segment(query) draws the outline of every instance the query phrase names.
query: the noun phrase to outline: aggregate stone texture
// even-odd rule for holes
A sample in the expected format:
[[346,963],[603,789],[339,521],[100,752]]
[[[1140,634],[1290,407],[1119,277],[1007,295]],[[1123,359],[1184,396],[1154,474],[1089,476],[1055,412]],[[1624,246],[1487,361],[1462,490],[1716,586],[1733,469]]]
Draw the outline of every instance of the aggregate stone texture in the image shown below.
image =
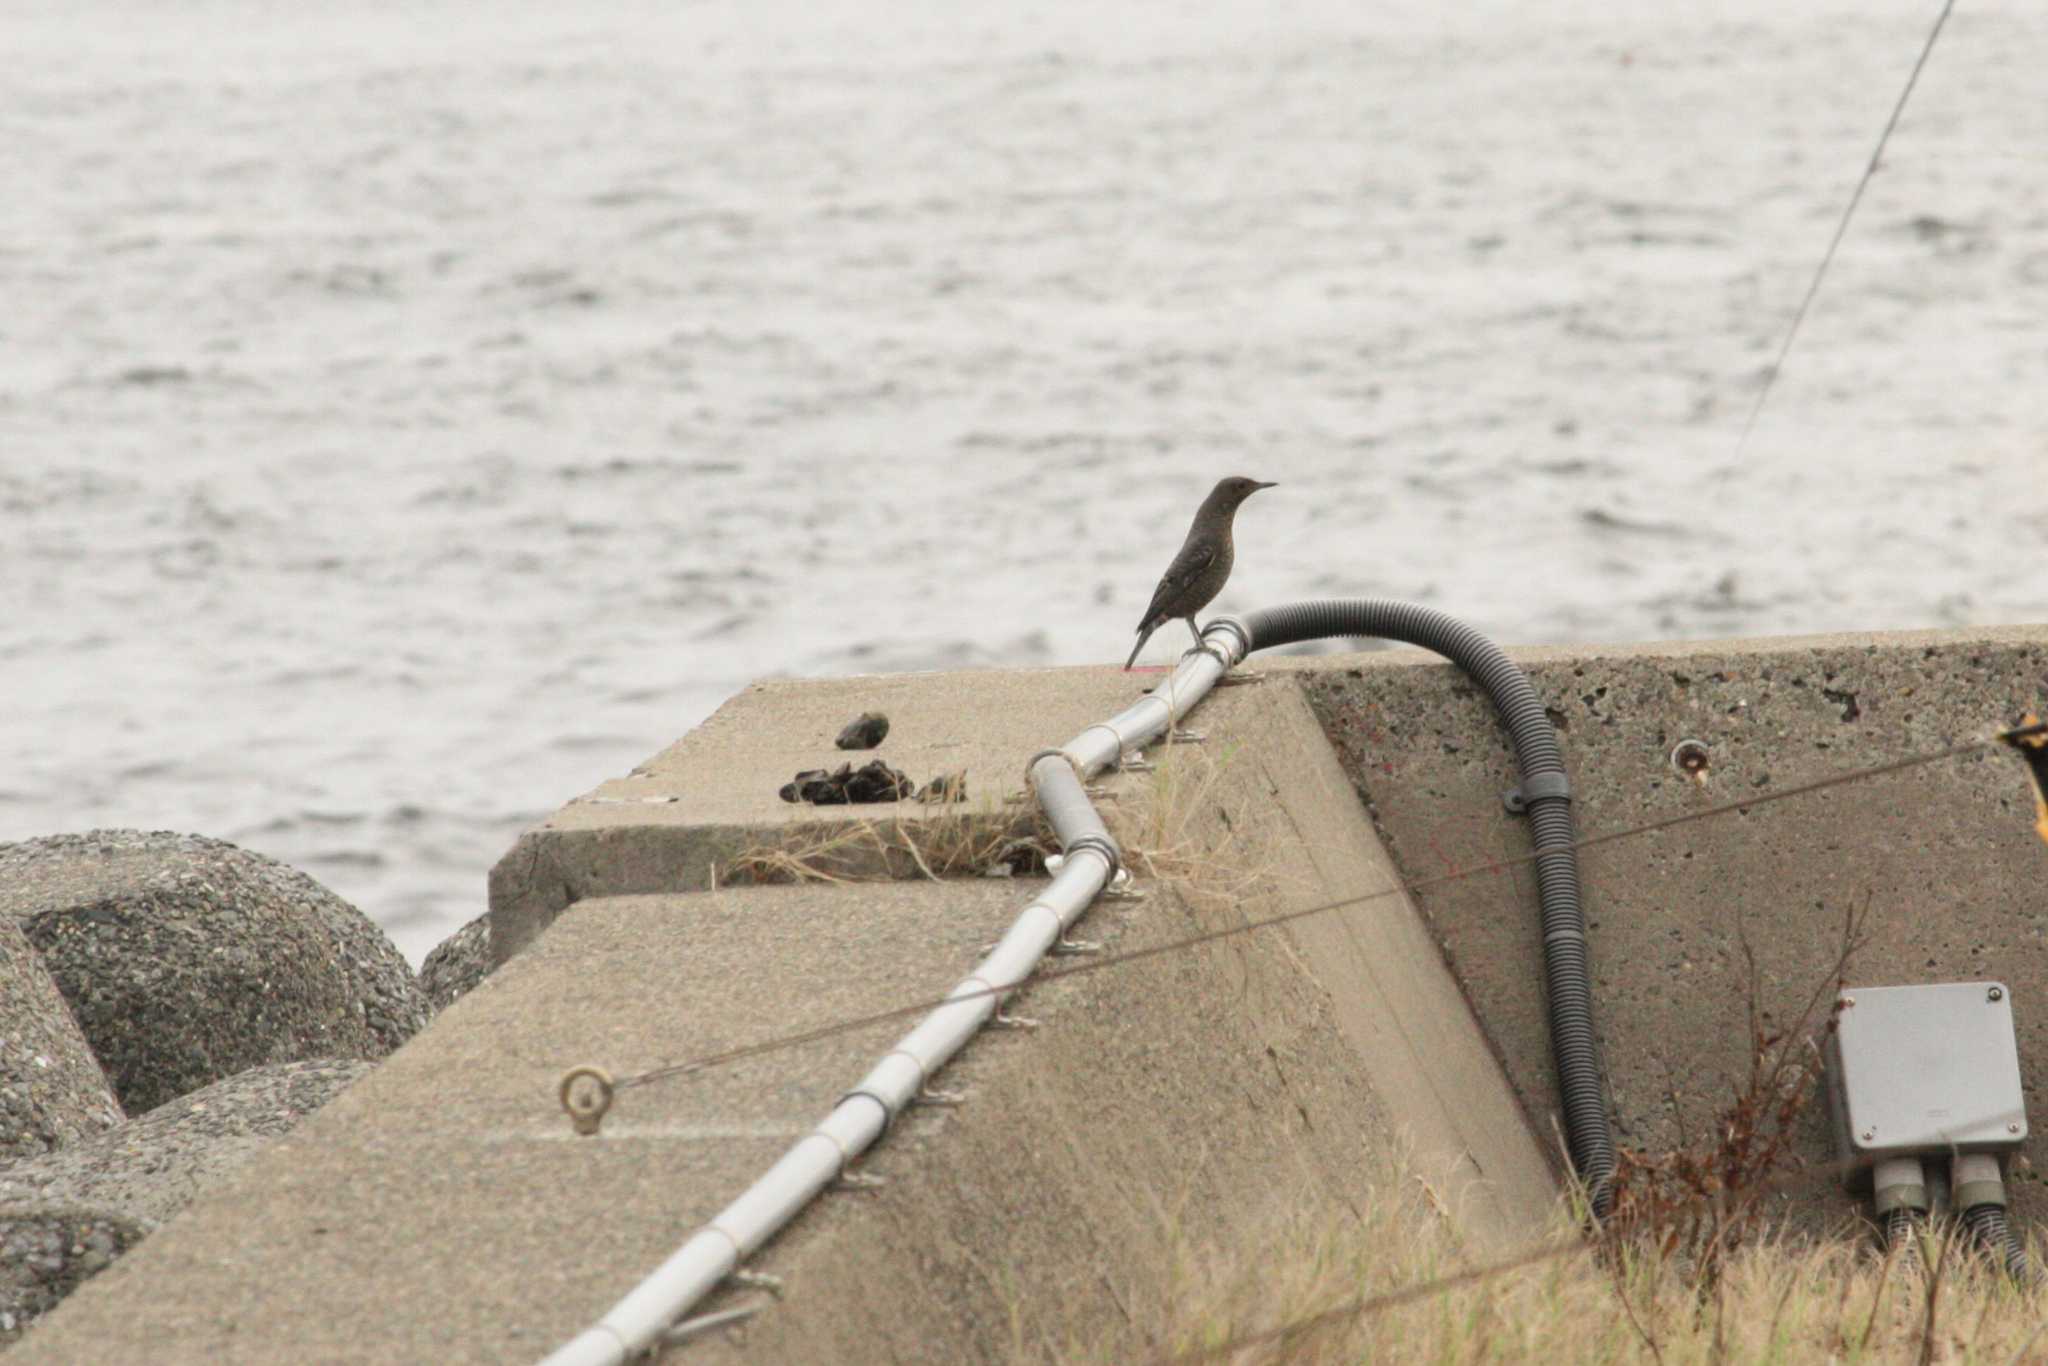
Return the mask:
[[408,1039],[428,1018],[427,1002],[404,959],[381,930],[356,909],[300,872],[225,842],[174,832],[107,830],[0,845],[0,915],[14,919],[38,949],[128,1111],[138,1113],[250,1067],[314,1058],[383,1056]]
[[418,978],[419,985],[433,1012],[437,1013],[479,983],[491,970],[489,917],[487,913],[476,918],[435,947],[422,963]]
[[0,916],[0,1161],[36,1155],[106,1130],[122,1121],[124,1115],[106,1076],[45,965],[17,924]]
[[146,1226],[117,1212],[81,1207],[18,1208],[0,1204],[0,1349],[15,1343],[37,1319],[58,1305],[70,1293],[147,1235]]
[[173,1100],[104,1133],[0,1169],[0,1205],[50,1207],[73,1206],[116,1212],[149,1229],[168,1221],[205,1188],[238,1168],[249,1158],[377,1065],[361,1059],[320,1059],[254,1068]]

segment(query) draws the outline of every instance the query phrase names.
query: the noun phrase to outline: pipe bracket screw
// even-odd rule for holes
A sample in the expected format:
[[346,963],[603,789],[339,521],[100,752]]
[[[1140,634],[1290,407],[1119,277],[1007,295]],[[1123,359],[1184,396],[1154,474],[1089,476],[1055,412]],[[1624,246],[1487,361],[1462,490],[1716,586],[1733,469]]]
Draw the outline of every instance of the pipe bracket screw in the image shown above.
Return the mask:
[[2008,1133],[2018,1135],[2021,1131],[2021,1125],[2016,1121],[2011,1121],[2006,1125]]
[[1994,985],[1987,989],[1987,1000],[1992,1003],[2000,1002],[2003,998],[2004,993],[2002,987]]
[[[611,1105],[615,1091],[614,1079],[603,1069],[589,1064],[570,1069],[561,1079],[558,1089],[558,1097],[576,1132],[584,1136],[596,1135]],[[575,1084],[586,1079],[595,1084],[588,1087],[579,1087]]]
[[741,1269],[736,1269],[727,1276],[734,1284],[750,1289],[759,1290],[779,1298],[784,1292],[786,1284],[783,1278],[770,1273]]

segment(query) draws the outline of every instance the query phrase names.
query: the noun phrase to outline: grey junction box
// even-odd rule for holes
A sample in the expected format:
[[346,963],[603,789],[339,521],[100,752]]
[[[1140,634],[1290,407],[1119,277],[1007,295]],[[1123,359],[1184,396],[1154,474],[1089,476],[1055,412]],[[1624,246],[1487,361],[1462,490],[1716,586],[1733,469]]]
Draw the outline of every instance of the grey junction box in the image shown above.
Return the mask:
[[1840,1153],[1855,1158],[2012,1151],[2021,1145],[2028,1134],[2009,989],[2002,983],[1988,982],[1849,988],[1843,990],[1837,1028],[1827,1043],[1828,1092]]

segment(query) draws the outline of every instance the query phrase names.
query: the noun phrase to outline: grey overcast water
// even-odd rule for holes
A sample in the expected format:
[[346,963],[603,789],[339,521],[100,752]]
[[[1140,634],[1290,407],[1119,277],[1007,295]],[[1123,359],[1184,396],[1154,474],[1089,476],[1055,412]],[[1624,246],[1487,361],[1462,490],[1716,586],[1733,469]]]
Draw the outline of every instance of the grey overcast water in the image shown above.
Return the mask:
[[1218,610],[1338,593],[1399,596],[1441,606],[1510,643],[2043,621],[2048,605],[2048,6],[1973,0],[1951,20],[1752,439],[1739,440],[1747,411],[1939,3],[1306,3],[583,3],[6,0],[0,8],[0,840],[113,824],[211,833],[297,864],[378,918],[413,960],[484,907],[485,871],[527,822],[668,744],[749,680],[768,675],[1117,661],[1198,496],[1224,472],[1281,481],[1240,516],[1238,568]]

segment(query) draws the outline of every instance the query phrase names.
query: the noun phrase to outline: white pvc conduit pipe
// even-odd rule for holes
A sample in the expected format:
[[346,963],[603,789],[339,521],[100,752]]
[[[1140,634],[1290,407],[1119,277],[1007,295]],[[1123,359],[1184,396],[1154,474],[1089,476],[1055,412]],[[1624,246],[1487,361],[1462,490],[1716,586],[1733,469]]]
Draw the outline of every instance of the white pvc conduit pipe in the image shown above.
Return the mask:
[[793,1145],[764,1176],[687,1241],[595,1324],[545,1358],[541,1366],[618,1366],[647,1348],[784,1226],[868,1147],[997,1010],[1005,994],[1032,974],[1043,956],[1069,930],[1118,871],[1122,856],[1084,790],[1085,781],[1167,733],[1249,650],[1249,636],[1235,619],[1221,616],[1204,629],[1202,649],[1185,655],[1165,682],[1109,721],[1092,724],[1059,749],[1043,751],[1029,765],[1030,784],[1066,855],[1058,874],[1025,908],[983,960],[847,1094],[817,1128]]

